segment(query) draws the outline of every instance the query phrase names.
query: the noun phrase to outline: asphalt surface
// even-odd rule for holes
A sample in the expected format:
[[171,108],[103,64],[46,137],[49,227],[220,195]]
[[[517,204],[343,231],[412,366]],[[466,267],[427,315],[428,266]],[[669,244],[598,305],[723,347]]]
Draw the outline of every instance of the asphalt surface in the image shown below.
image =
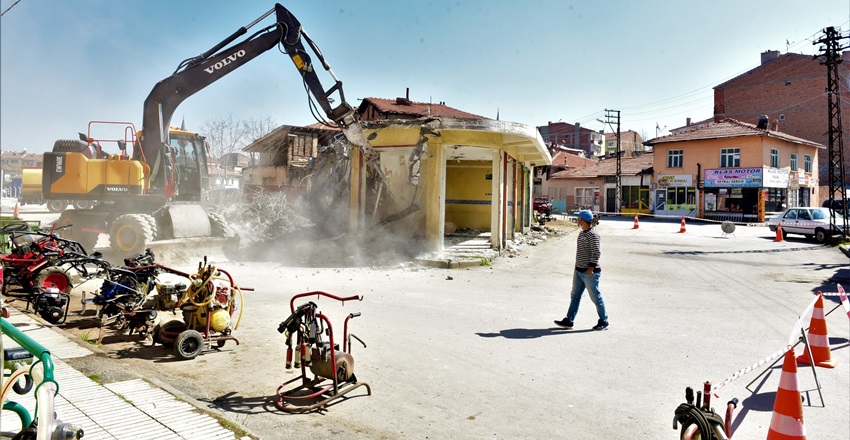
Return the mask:
[[[416,267],[405,263],[376,267],[294,267],[272,262],[219,261],[240,284],[256,289],[246,295],[246,316],[235,334],[242,344],[204,353],[193,361],[176,362],[163,349],[143,344],[117,350],[104,343],[104,355],[80,362],[79,369],[89,371],[116,369],[150,378],[168,390],[238,424],[257,437],[267,439],[310,438],[392,439],[427,438],[624,438],[647,439],[679,438],[672,426],[674,411],[684,400],[685,386],[700,390],[704,381],[716,383],[782,349],[794,337],[793,328],[817,291],[836,292],[836,282],[850,288],[848,258],[835,248],[792,237],[778,244],[767,227],[738,226],[734,235],[724,236],[718,224],[689,224],[683,234],[677,221],[641,221],[639,229],[632,229],[632,219],[603,218],[599,228],[602,238],[602,290],[612,326],[602,333],[590,330],[597,320],[592,303],[585,297],[573,330],[561,330],[551,322],[565,315],[575,249],[575,229],[571,226],[534,246],[524,246],[516,257],[497,258],[491,265],[455,270]],[[363,312],[349,326],[368,346],[353,347],[357,378],[372,385],[372,396],[356,391],[324,412],[299,415],[284,414],[274,407],[276,388],[296,374],[284,369],[285,343],[275,328],[289,313],[289,299],[298,292],[321,290],[341,296],[363,295],[363,301],[339,305],[313,298],[338,329],[348,312]],[[835,369],[816,368],[825,407],[821,405],[812,370],[801,366],[797,379],[803,392],[805,425],[810,438],[847,439],[850,422],[850,323],[841,307],[827,317],[832,356],[839,361]],[[779,364],[747,389],[747,384],[766,368],[766,364],[718,389],[713,406],[721,413],[732,396],[742,400],[734,419],[735,438],[765,438],[779,379]],[[839,303],[833,296],[825,301],[827,313]]]

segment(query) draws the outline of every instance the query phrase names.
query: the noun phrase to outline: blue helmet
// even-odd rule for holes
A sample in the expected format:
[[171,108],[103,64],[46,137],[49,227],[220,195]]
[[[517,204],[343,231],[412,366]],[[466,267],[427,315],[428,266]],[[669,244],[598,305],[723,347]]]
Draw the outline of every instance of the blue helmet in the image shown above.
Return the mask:
[[577,215],[579,215],[577,216],[586,222],[591,223],[592,223],[594,217],[593,213],[589,210],[581,210]]

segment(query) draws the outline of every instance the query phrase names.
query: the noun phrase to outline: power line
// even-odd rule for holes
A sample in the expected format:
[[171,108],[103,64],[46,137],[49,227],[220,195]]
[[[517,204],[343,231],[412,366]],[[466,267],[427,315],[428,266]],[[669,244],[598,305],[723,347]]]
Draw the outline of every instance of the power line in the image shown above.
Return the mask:
[[16,0],[14,3],[1,13],[0,12],[0,17],[10,10],[20,2],[22,0]]

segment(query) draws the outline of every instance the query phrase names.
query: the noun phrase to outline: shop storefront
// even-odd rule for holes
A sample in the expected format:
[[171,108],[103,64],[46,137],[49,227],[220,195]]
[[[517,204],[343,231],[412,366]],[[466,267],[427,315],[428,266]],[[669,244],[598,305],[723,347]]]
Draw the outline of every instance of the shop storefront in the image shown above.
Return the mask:
[[697,195],[696,188],[693,183],[693,176],[689,174],[683,174],[679,175],[659,175],[654,196],[654,211],[657,216],[685,216],[692,217],[696,215],[697,203]]
[[789,170],[766,167],[757,168],[737,168],[709,169],[704,171],[704,202],[703,206],[704,218],[722,221],[751,222],[763,221],[766,213],[778,212],[788,207]]

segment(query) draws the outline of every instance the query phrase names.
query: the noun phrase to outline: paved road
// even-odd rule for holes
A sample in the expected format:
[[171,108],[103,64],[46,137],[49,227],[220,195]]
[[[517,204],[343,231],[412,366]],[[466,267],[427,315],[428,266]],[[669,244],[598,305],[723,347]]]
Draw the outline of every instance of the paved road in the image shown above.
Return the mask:
[[[407,266],[346,268],[309,268],[285,266],[274,262],[221,262],[241,284],[257,289],[248,294],[245,319],[236,334],[243,344],[204,354],[192,362],[175,362],[163,349],[144,346],[110,353],[125,368],[149,374],[266,439],[309,438],[399,439],[420,438],[624,438],[647,439],[678,438],[672,428],[673,410],[683,401],[686,385],[699,389],[704,381],[718,382],[784,347],[799,316],[818,290],[835,291],[836,281],[850,288],[849,259],[837,250],[796,238],[777,244],[767,227],[738,227],[733,237],[723,237],[718,224],[687,224],[687,233],[679,234],[679,222],[641,221],[639,230],[632,229],[632,219],[604,219],[599,229],[603,237],[603,292],[612,322],[609,331],[592,332],[596,317],[591,303],[585,298],[573,331],[556,330],[551,322],[564,316],[575,248],[575,230],[523,249],[517,258],[499,258],[490,266],[451,271]],[[275,328],[288,314],[288,301],[294,293],[319,289],[339,295],[364,295],[364,301],[340,307],[318,300],[336,326],[349,311],[363,312],[350,328],[369,345],[354,348],[357,378],[372,385],[373,396],[347,399],[322,414],[284,415],[273,407],[275,388],[295,375],[284,370],[284,341]],[[806,393],[805,424],[811,438],[846,439],[850,422],[850,353],[847,315],[840,309],[827,317],[833,356],[840,362],[835,370],[817,369],[826,407],[821,409],[817,393]],[[740,398],[735,438],[765,438],[779,376],[778,368],[746,390],[756,371],[721,388],[715,406],[720,410],[731,397]],[[798,377],[802,390],[815,389],[812,371],[801,368]],[[838,304],[828,299],[827,310]]]

